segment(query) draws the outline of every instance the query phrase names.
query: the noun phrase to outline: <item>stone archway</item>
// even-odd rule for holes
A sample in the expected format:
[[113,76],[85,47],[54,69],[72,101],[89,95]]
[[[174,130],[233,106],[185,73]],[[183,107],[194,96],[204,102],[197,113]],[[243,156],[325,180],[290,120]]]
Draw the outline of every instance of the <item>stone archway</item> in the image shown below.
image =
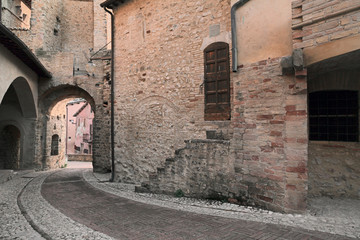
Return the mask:
[[34,98],[35,93],[31,87],[31,82],[23,77],[17,77],[8,87],[1,100],[0,109],[0,138],[1,157],[0,161],[2,161],[0,168],[13,169],[19,169],[34,168],[38,167],[34,164],[35,148],[34,150],[35,127],[37,115],[37,109]]
[[[38,156],[42,163],[43,169],[50,168],[49,162],[51,157],[51,136],[54,134],[53,131],[54,126],[48,124],[51,119],[50,113],[56,104],[66,99],[77,98],[85,99],[93,111],[95,116],[92,128],[93,128],[93,142],[92,146],[93,158],[93,169],[97,172],[108,172],[111,170],[110,163],[110,143],[109,139],[110,133],[109,129],[110,129],[109,121],[107,121],[106,116],[99,111],[96,110],[100,109],[99,103],[96,105],[93,97],[87,91],[80,87],[69,85],[61,85],[50,89],[40,96],[39,105],[39,117],[38,126],[40,139],[39,140],[39,145],[41,149]],[[59,155],[61,155],[61,151],[66,149],[59,149]],[[63,144],[65,139],[61,138]]]
[[18,169],[20,168],[21,142],[21,137],[20,130],[16,127],[13,125],[7,125],[1,130],[0,135],[0,169]]

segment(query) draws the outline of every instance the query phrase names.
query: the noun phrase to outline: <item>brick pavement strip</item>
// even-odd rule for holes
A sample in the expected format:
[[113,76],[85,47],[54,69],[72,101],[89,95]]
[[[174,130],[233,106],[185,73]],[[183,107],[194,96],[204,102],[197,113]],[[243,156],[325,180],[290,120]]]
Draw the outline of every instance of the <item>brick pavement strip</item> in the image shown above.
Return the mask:
[[51,175],[47,178],[42,186],[41,192],[44,198],[52,205],[70,218],[95,230],[104,233],[117,239],[350,239],[345,237],[322,232],[312,231],[296,228],[243,220],[219,217],[193,213],[166,208],[154,205],[145,204],[116,196],[102,191],[93,187],[82,179],[82,170],[71,169],[60,171]]

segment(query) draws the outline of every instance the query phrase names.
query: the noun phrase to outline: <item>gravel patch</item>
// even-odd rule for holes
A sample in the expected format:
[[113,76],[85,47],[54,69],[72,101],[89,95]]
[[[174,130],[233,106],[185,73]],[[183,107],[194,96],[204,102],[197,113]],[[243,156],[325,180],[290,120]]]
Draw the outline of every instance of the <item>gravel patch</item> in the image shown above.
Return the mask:
[[[190,198],[177,198],[167,195],[158,194],[138,193],[134,192],[135,185],[129,184],[107,182],[109,178],[109,174],[97,174],[90,170],[84,172],[83,177],[88,183],[97,188],[109,193],[143,203],[166,207],[178,210],[224,217],[245,220],[289,226],[341,235],[354,238],[360,238],[360,214],[355,214],[360,211],[360,201],[354,200],[347,204],[351,204],[345,209],[345,207],[340,208],[341,200],[337,203],[339,207],[338,213],[336,212],[325,211],[326,207],[322,207],[316,211],[310,211],[305,214],[285,214],[249,207],[215,201],[202,200]],[[328,200],[319,199],[319,200],[311,202],[312,206],[328,206],[334,204]]]

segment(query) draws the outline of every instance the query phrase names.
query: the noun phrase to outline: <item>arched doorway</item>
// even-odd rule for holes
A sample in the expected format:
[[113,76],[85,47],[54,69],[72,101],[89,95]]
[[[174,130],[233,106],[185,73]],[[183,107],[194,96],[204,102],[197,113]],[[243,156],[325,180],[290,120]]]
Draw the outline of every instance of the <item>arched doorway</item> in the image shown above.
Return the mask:
[[0,168],[9,169],[18,169],[37,168],[35,157],[35,153],[34,140],[36,132],[35,127],[36,123],[37,111],[33,92],[28,81],[22,77],[17,77],[9,86],[1,100],[0,109]]
[[0,169],[18,169],[20,168],[21,142],[21,137],[20,130],[16,127],[12,125],[7,125],[1,130],[0,135]]

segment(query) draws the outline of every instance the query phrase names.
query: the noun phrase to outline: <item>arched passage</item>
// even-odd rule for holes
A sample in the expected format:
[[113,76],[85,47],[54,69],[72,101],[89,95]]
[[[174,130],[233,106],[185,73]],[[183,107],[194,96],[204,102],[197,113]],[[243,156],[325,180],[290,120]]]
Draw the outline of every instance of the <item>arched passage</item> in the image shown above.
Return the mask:
[[[88,123],[87,119],[79,119],[79,128],[83,128],[85,125],[90,127],[91,131],[81,133],[81,137],[84,143],[84,147],[80,152],[84,155],[89,155],[90,149],[92,153],[92,159],[94,171],[105,172],[110,170],[110,161],[108,156],[103,154],[98,154],[98,150],[106,148],[109,144],[109,133],[107,133],[107,128],[96,128],[96,124],[102,121],[104,121],[103,116],[97,116],[94,98],[85,90],[77,86],[67,85],[63,85],[50,89],[43,94],[42,94],[39,101],[39,129],[41,129],[40,138],[41,143],[40,144],[42,149],[41,154],[43,168],[54,168],[63,166],[66,162],[61,162],[63,159],[69,157],[65,153],[69,136],[67,136],[67,130],[66,123],[69,124],[69,121],[73,122],[72,116],[82,115],[73,113],[70,115],[61,113],[57,110],[61,104],[65,107],[61,108],[66,112],[68,103],[72,102],[75,99],[81,99],[82,104],[79,109],[79,111],[89,108],[95,117],[94,118],[94,123]],[[59,150],[58,155],[51,155],[51,150],[52,136],[57,133],[59,136],[58,142],[59,146]],[[91,133],[91,137],[87,136]],[[60,164],[56,164],[57,160]]]
[[10,85],[7,90],[3,95],[0,106],[0,164],[0,168],[12,169],[29,168],[37,167],[34,164],[35,148],[34,150],[35,127],[37,111],[34,99],[34,95],[27,80],[22,77],[17,77]]

